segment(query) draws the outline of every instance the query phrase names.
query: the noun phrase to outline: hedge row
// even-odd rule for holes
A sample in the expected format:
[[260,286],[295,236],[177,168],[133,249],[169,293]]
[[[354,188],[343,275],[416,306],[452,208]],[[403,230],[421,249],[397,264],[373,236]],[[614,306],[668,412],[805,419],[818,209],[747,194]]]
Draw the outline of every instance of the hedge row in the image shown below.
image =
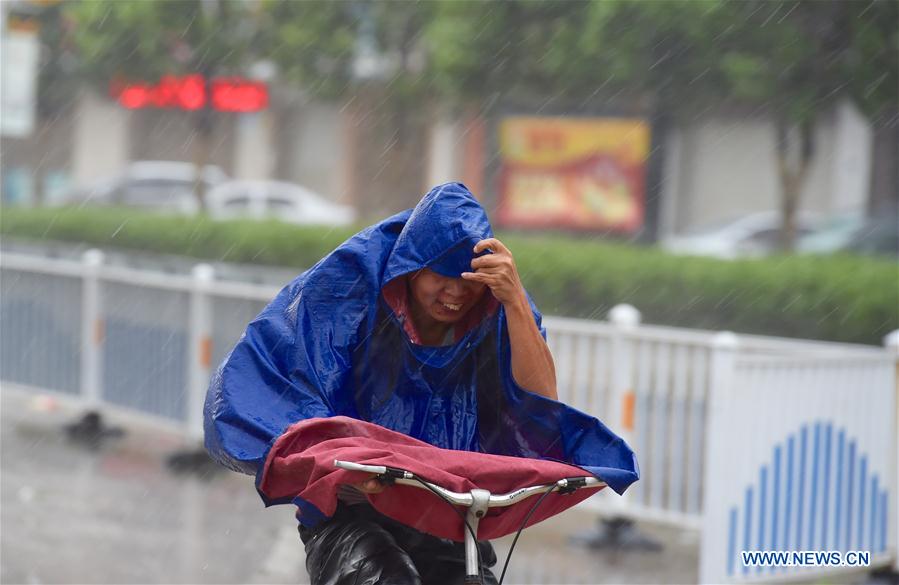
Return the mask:
[[[656,249],[609,243],[576,237],[499,234],[514,252],[523,281],[545,314],[602,319],[614,304],[628,302],[641,310],[646,323],[829,340],[880,344],[883,336],[899,327],[899,266],[892,260],[855,257],[810,257],[786,256],[755,260],[723,261],[715,259],[671,256]],[[203,259],[299,268],[309,267],[356,231],[351,228],[296,227],[276,222],[214,221],[208,219],[141,214],[130,210],[65,209],[4,209],[0,215],[0,233],[25,239],[85,243],[101,247],[183,255]]]

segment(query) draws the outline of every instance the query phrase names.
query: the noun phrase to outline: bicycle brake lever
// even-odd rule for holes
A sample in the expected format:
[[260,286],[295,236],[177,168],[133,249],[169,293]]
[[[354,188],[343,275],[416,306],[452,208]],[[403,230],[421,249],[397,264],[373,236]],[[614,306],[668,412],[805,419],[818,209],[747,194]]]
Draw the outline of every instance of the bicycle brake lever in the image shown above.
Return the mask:
[[587,485],[586,477],[574,477],[572,478],[565,478],[556,482],[559,487],[558,492],[561,495],[569,494],[572,493],[578,489]]
[[391,484],[396,479],[413,479],[413,474],[405,470],[388,466],[385,466],[385,472],[380,475],[390,480]]
[[385,472],[377,475],[378,481],[385,485],[391,485],[395,483],[396,479],[413,479],[413,474],[405,470],[388,466],[384,466]]

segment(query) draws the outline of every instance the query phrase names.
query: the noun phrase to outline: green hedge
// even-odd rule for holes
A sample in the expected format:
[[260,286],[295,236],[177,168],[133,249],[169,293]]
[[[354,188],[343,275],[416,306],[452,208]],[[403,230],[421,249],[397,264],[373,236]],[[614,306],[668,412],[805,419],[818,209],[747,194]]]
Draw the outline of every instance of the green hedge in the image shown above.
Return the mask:
[[[796,337],[879,344],[885,334],[899,327],[899,265],[891,260],[855,257],[809,257],[787,256],[756,260],[724,261],[714,259],[670,256],[658,250],[573,237],[499,234],[514,252],[523,281],[545,314],[602,319],[613,305],[624,302],[637,306],[647,323]],[[142,214],[130,210],[64,209],[3,209],[0,215],[0,234],[35,240],[79,242],[103,247],[182,255],[214,260],[302,268],[313,264],[356,231],[352,228],[297,227],[275,222],[226,221],[216,222],[208,219]]]

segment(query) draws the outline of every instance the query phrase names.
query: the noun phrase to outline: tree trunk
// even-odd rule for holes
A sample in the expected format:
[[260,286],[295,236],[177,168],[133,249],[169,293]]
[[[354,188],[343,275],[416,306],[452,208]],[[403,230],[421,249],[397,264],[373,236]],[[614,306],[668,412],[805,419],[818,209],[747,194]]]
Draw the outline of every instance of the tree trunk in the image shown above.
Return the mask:
[[40,155],[41,159],[35,167],[33,171],[34,182],[33,191],[34,196],[31,202],[32,207],[40,208],[46,205],[46,173],[49,160],[51,156],[49,152],[52,146],[50,138],[52,133],[54,119],[50,116],[45,117],[39,117],[36,126],[37,151]]
[[891,213],[896,214],[899,210],[899,149],[899,121],[899,110],[891,116],[883,116],[880,120],[885,120],[882,124],[874,123],[873,151],[871,164],[870,193],[868,204],[868,215],[872,217],[885,213]]
[[[778,119],[776,123],[778,167],[781,186],[781,251],[790,252],[794,251],[797,234],[797,214],[799,210],[801,192],[814,151],[813,132],[813,122],[804,121],[794,125],[785,119]],[[791,148],[791,133],[797,136],[798,144]]]
[[[639,233],[639,241],[650,244],[654,244],[658,242],[660,234],[661,201],[663,196],[665,148],[651,148],[646,164],[646,177],[644,189],[644,213],[643,226]],[[659,100],[652,109],[649,118],[652,145],[663,145],[667,140],[671,129],[673,117],[667,101]]]
[[206,184],[204,180],[204,170],[210,158],[213,123],[213,110],[207,105],[194,113],[194,128],[196,135],[193,151],[193,160],[195,167],[194,195],[196,199],[199,213],[204,213],[206,209],[205,197],[206,193]]
[[275,146],[273,170],[274,168],[274,179],[293,182],[302,182],[298,174],[294,172],[294,153],[300,143],[300,127],[297,121],[300,115],[300,111],[295,104],[297,97],[296,90],[292,88],[273,84],[272,89],[271,112],[274,118],[273,137],[273,142]]

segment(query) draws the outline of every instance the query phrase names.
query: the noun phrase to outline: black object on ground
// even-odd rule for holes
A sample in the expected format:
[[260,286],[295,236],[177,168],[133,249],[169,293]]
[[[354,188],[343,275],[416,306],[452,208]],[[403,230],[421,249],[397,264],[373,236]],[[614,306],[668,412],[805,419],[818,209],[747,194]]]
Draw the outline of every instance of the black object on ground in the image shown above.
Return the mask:
[[96,450],[103,446],[108,440],[120,438],[125,435],[125,431],[120,427],[111,427],[105,423],[101,414],[96,411],[88,411],[76,422],[65,425],[64,429],[67,436],[72,442],[92,450]]
[[891,567],[883,567],[885,568],[876,569],[869,574],[866,580],[862,581],[862,585],[899,585],[899,573]]
[[193,474],[204,479],[210,479],[225,470],[227,469],[210,457],[206,450],[202,448],[188,449],[176,452],[167,457],[166,463],[169,470],[176,474],[181,475]]
[[620,517],[608,519],[601,519],[594,530],[572,536],[570,540],[574,544],[585,546],[591,549],[605,549],[623,551],[634,551],[657,552],[662,550],[662,544],[657,540],[651,538],[640,532],[632,520]]

